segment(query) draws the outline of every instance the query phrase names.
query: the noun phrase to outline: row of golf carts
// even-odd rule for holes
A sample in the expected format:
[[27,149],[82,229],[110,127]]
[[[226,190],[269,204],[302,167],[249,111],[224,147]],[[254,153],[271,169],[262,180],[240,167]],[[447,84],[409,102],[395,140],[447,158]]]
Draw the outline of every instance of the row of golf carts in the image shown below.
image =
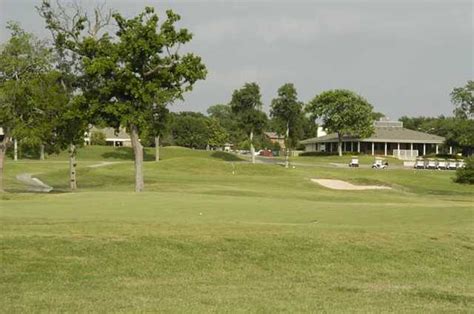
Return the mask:
[[[465,167],[465,164],[463,160],[447,159],[449,160],[443,159],[420,159],[415,160],[414,167],[416,169],[422,169],[445,170],[454,170]],[[376,157],[372,165],[372,169],[386,169],[388,166],[388,161],[382,158]],[[350,163],[349,162],[349,167],[359,167],[359,160],[357,156],[353,156]]]
[[415,161],[414,168],[417,169],[426,169],[449,170],[454,170],[465,167],[464,161],[462,160],[448,159],[449,160],[441,159],[418,159]]

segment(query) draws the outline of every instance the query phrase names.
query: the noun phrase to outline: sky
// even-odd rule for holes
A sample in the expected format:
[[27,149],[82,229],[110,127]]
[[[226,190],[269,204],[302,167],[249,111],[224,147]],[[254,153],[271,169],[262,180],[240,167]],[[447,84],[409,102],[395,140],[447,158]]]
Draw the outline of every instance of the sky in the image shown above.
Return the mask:
[[[195,35],[185,50],[201,56],[208,69],[207,79],[197,83],[193,91],[185,95],[185,102],[173,104],[172,111],[205,111],[211,105],[229,102],[233,91],[247,82],[256,82],[260,85],[266,112],[280,85],[288,82],[295,83],[301,101],[307,102],[325,90],[342,88],[353,90],[367,99],[375,109],[394,119],[404,116],[423,116],[451,115],[453,108],[449,95],[454,87],[462,86],[474,78],[473,2],[452,0],[440,1],[355,1],[289,1],[179,1],[107,0],[106,5],[131,18],[147,6],[153,6],[159,13],[171,8],[182,17],[179,26],[187,28]],[[40,0],[0,0],[0,43],[7,40],[6,20],[19,21],[26,30],[46,39],[49,35],[34,7]],[[82,0],[84,7],[93,8],[95,0]]]

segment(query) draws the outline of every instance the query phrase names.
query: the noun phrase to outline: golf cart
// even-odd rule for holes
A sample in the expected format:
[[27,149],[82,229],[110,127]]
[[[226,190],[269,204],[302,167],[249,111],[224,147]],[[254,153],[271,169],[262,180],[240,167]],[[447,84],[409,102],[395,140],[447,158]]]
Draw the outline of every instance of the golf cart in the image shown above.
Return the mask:
[[457,166],[457,163],[455,159],[449,159],[447,163],[447,169],[450,170],[456,170]]
[[436,169],[438,168],[438,164],[437,160],[433,159],[429,159],[427,165],[426,169]]
[[350,163],[349,162],[349,167],[359,167],[359,162],[358,157],[354,156],[353,156]]
[[438,163],[437,168],[440,170],[444,170],[448,169],[448,162],[445,160],[438,160]]
[[425,167],[425,161],[422,159],[417,159],[415,162],[414,168],[417,169],[424,169]]
[[388,167],[388,162],[386,160],[378,158],[376,158],[372,166],[373,169],[384,169]]

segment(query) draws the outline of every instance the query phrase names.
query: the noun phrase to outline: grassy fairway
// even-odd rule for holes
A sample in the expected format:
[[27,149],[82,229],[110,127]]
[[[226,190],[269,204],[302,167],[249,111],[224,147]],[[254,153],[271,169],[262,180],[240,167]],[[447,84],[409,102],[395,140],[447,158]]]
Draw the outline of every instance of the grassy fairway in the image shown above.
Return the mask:
[[[81,191],[67,194],[67,163],[62,155],[43,162],[33,161],[7,162],[7,185],[12,190],[0,196],[1,241],[0,304],[3,312],[55,311],[60,312],[190,312],[276,312],[348,312],[472,312],[474,299],[472,262],[474,258],[473,231],[473,187],[457,185],[451,182],[452,172],[433,171],[352,169],[328,166],[330,162],[342,162],[337,157],[333,160],[295,158],[295,162],[312,164],[289,169],[273,165],[245,163],[230,155],[177,148],[163,149],[161,163],[145,163],[146,193],[133,194],[133,166],[129,150],[89,147],[79,153],[78,182]],[[375,183],[393,186],[391,191],[332,191],[311,183],[309,178],[338,178],[357,183]],[[23,193],[13,176],[22,172],[34,173],[61,192],[46,194]],[[90,168],[105,161],[115,163]],[[148,150],[148,159],[152,159],[152,150]]]

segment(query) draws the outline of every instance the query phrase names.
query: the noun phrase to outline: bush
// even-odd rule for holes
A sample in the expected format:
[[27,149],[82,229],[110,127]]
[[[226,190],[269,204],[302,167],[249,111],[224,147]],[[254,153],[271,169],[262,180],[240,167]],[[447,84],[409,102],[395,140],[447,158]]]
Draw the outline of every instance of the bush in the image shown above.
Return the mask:
[[93,133],[92,131],[90,142],[91,140],[91,145],[102,145],[102,146],[106,145],[106,136],[103,132],[99,131],[94,131]]
[[465,167],[456,170],[456,175],[454,179],[454,182],[465,184],[474,184],[474,157],[471,157],[466,159]]

